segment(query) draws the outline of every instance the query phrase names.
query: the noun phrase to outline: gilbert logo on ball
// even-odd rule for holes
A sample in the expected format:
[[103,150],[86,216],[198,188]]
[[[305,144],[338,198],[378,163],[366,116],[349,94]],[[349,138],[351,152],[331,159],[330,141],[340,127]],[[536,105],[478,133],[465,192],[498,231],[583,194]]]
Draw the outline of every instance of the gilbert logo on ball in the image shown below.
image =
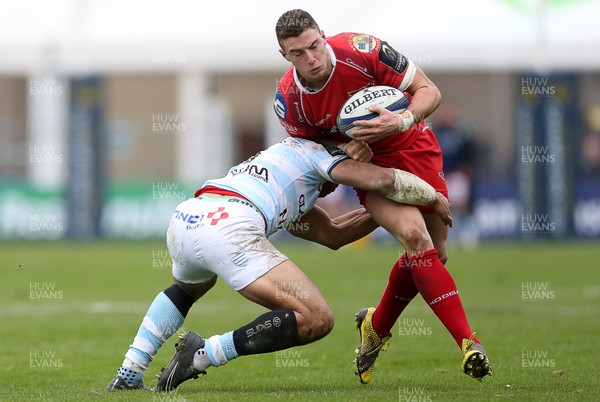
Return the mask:
[[352,122],[360,120],[370,120],[379,116],[378,114],[369,110],[370,107],[378,105],[383,107],[390,111],[397,113],[402,113],[410,103],[402,91],[396,88],[387,86],[373,86],[361,90],[353,95],[343,104],[338,113],[337,120],[338,131],[353,139],[352,132],[359,127],[352,124]]

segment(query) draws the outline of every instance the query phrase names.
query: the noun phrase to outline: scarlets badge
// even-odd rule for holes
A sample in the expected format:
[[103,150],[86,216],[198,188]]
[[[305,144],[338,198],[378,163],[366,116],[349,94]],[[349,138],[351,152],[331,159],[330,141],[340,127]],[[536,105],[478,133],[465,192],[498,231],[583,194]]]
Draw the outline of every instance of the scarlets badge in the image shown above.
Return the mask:
[[355,49],[361,52],[371,54],[374,48],[375,48],[376,42],[374,37],[367,35],[357,34],[352,37],[352,44]]

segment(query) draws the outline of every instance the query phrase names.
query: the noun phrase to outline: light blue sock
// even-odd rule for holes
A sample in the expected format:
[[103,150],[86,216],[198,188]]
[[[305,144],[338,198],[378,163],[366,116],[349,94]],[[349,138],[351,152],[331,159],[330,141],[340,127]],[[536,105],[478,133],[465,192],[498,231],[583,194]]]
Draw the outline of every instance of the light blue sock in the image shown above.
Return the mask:
[[220,335],[219,339],[223,349],[224,354],[228,361],[234,359],[235,359],[239,356],[235,347],[233,339],[233,330],[222,335]]
[[172,301],[162,291],[156,297],[150,306],[137,333],[133,343],[124,356],[146,370],[159,349],[168,339],[172,335],[180,328],[184,321],[184,318]]
[[233,330],[224,334],[210,337],[206,340],[204,348],[212,365],[216,367],[224,364],[231,360],[235,359],[239,356],[235,347],[233,339]]

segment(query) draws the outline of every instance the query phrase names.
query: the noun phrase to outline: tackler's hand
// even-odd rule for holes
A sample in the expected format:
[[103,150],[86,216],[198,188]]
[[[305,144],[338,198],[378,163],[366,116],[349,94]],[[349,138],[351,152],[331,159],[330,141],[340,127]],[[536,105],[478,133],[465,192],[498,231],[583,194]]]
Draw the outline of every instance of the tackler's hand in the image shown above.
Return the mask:
[[436,214],[440,217],[443,222],[450,227],[452,227],[453,221],[451,215],[451,204],[443,194],[436,192],[436,199],[431,206]]
[[360,162],[368,162],[373,158],[373,153],[371,149],[368,144],[364,141],[358,140],[352,140],[347,143],[341,145],[340,148],[349,156],[353,159]]

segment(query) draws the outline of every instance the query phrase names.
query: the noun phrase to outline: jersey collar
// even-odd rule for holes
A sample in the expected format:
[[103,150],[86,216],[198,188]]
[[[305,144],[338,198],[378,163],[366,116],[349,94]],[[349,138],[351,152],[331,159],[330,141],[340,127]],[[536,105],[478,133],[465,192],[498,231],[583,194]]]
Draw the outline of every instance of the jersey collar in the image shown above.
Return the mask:
[[296,71],[294,66],[293,72],[294,80],[298,88],[303,92],[312,94],[319,92],[326,87],[333,74],[335,70],[336,64],[336,57],[334,52],[331,46],[327,43],[325,45],[329,52],[332,65],[332,71],[327,81],[324,86],[320,90],[316,90],[306,87],[302,85]]

